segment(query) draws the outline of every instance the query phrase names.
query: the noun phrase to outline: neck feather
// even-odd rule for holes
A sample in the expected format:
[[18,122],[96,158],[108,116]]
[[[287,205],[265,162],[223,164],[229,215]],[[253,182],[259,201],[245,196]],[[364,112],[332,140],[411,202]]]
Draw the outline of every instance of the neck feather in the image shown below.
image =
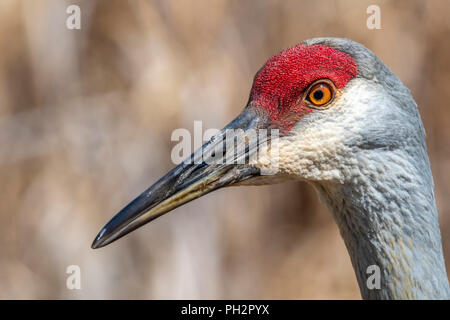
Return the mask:
[[[321,197],[328,205],[333,214],[350,255],[363,299],[449,299],[450,291],[446,273],[433,189],[433,182],[426,152],[422,152],[419,160],[416,153],[413,157],[398,150],[367,150],[358,155],[360,164],[348,180],[339,182],[326,182],[314,183]],[[374,272],[367,268],[372,265],[378,266],[380,271],[380,288],[368,289],[367,281]]]

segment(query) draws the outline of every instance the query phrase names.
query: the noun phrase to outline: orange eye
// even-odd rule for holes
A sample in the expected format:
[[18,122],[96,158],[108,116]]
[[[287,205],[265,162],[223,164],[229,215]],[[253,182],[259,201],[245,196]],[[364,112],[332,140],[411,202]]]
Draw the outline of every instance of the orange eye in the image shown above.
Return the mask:
[[332,85],[326,82],[321,82],[315,84],[310,88],[306,97],[307,100],[314,106],[318,107],[322,107],[324,106],[331,101],[334,97],[334,89]]

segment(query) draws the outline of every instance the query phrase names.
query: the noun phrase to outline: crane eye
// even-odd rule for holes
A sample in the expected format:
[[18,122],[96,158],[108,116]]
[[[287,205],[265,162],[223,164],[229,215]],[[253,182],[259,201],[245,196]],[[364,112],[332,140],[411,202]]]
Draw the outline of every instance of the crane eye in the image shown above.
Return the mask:
[[313,106],[318,107],[323,107],[329,103],[334,97],[334,86],[327,82],[319,82],[312,85],[308,91],[306,96],[306,100]]

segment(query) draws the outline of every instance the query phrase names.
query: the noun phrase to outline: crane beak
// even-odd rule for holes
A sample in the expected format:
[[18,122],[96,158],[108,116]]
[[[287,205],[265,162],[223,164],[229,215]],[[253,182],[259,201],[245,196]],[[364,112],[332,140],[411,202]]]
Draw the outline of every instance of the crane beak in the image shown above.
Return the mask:
[[[246,107],[242,113],[215,136],[190,156],[187,160],[175,167],[125,207],[110,220],[98,234],[92,244],[92,249],[103,247],[162,215],[188,202],[220,188],[232,185],[256,176],[260,175],[260,170],[254,166],[242,162],[257,151],[259,142],[248,142],[235,147],[230,156],[229,145],[224,137],[231,131],[240,133],[241,137],[237,137],[237,141],[244,141],[243,136],[251,130],[263,129],[268,127],[268,117],[262,112],[251,107]],[[223,156],[218,162],[217,151]]]

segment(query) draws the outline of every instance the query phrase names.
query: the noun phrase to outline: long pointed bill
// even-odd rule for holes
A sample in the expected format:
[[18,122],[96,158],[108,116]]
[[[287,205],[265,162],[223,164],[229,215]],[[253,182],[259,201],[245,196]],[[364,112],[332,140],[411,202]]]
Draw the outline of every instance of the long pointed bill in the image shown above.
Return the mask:
[[249,164],[249,159],[256,154],[260,145],[270,139],[268,134],[263,139],[259,133],[268,127],[268,121],[267,116],[248,106],[240,115],[203,146],[182,163],[174,168],[125,207],[108,222],[95,238],[91,248],[100,248],[120,238],[143,225],[164,214],[188,202],[217,189],[235,184],[261,174],[259,169]]

